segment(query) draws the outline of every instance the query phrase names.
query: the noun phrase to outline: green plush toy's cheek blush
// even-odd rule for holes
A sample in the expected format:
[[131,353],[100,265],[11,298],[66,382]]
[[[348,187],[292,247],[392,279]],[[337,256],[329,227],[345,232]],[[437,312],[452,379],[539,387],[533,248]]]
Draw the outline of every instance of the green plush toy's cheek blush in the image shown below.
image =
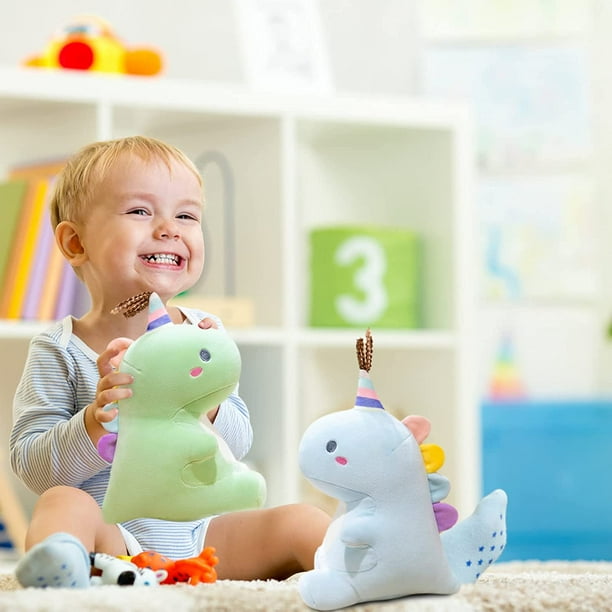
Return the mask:
[[196,367],[192,369],[191,368],[190,375],[191,377],[196,378],[200,376],[203,372],[203,368],[201,367]]

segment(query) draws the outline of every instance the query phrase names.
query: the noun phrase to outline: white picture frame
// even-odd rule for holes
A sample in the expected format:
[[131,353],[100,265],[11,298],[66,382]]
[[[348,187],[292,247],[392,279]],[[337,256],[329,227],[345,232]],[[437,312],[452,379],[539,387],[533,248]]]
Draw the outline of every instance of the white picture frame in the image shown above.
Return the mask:
[[246,82],[252,89],[288,93],[329,93],[332,89],[330,69],[316,0],[235,0],[235,4],[239,33],[241,39]]

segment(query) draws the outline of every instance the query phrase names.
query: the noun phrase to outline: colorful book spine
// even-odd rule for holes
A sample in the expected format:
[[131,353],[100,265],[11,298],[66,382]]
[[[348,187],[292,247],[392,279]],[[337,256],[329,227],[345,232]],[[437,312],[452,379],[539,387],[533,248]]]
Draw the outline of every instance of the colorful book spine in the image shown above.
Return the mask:
[[[10,183],[21,183],[25,193],[19,210],[15,211],[15,219],[11,232],[12,238],[10,248],[5,248],[6,265],[4,271],[0,265],[0,280],[0,318],[13,319],[37,319],[48,320],[54,317],[59,297],[59,290],[64,268],[64,260],[55,242],[54,232],[50,224],[50,214],[48,208],[48,199],[52,191],[55,177],[65,165],[65,159],[44,161],[24,164],[12,168],[9,173]],[[2,224],[0,231],[0,238],[10,231]],[[0,197],[3,191],[0,183]]]
[[48,207],[45,200],[45,204],[41,220],[41,224],[37,233],[31,269],[28,280],[26,292],[21,312],[21,318],[25,320],[34,320],[38,318],[38,314],[40,302],[45,284],[48,277],[48,267],[50,260],[50,254],[55,242],[54,232],[51,227],[50,217]]
[[8,269],[11,264],[10,260],[11,250],[14,240],[27,191],[28,184],[25,179],[7,181],[0,183],[0,294],[7,275]]
[[28,220],[28,224],[24,236],[23,244],[17,245],[19,252],[15,259],[19,269],[13,288],[8,297],[8,306],[6,318],[11,319],[17,319],[21,317],[27,294],[28,284],[33,269],[39,235],[44,214],[48,184],[47,180],[38,180],[36,184],[32,208]]
[[9,257],[9,265],[2,289],[2,298],[0,302],[0,318],[19,318],[22,304],[25,294],[29,270],[26,266],[25,255],[27,245],[33,246],[34,236],[40,224],[40,218],[43,212],[44,196],[46,192],[46,181],[30,181],[28,187]]

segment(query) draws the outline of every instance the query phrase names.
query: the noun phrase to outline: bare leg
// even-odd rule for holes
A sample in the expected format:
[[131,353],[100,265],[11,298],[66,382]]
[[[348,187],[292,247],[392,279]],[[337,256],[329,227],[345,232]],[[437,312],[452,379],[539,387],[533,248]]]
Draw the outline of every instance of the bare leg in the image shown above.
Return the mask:
[[48,490],[41,495],[34,508],[33,515],[26,537],[26,551],[53,533],[62,532],[71,534],[78,538],[89,552],[103,552],[115,556],[127,554],[126,546],[119,528],[115,525],[106,524],[103,519],[101,511],[93,498],[88,494],[76,488],[64,486],[57,486]]
[[283,579],[297,572],[312,569],[314,562],[314,553],[322,541],[331,518],[324,512],[316,507],[303,504],[296,504],[266,509],[231,513],[219,516],[212,520],[207,531],[205,545],[216,549],[219,560],[216,570],[220,579],[250,580],[255,579]]

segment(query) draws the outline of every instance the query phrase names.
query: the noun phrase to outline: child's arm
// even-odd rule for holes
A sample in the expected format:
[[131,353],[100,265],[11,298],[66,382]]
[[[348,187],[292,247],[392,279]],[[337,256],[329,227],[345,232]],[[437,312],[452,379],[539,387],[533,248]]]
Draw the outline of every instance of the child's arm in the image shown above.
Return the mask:
[[87,433],[84,407],[88,405],[95,396],[99,376],[95,363],[83,355],[69,349],[56,337],[43,333],[32,341],[21,380],[15,395],[14,406],[14,422],[9,443],[11,464],[15,473],[30,489],[39,494],[51,487],[57,485],[80,486],[109,465],[102,459]]
[[251,447],[253,439],[253,433],[248,409],[245,403],[238,394],[238,385],[234,391],[220,406],[214,424],[215,428],[227,443],[236,459],[241,460],[247,453]]

